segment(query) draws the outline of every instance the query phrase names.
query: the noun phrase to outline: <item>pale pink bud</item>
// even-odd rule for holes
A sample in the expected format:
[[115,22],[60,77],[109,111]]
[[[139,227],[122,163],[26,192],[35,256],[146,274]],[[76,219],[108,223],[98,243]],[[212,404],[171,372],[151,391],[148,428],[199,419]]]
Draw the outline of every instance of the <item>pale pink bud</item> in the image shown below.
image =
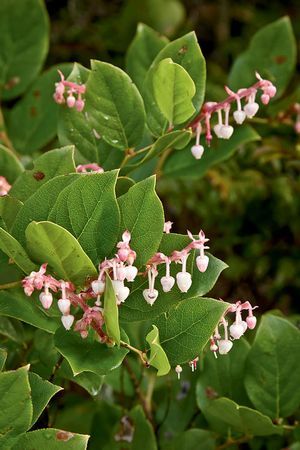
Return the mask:
[[128,282],[133,282],[134,280],[137,275],[138,271],[137,267],[133,266],[127,266],[126,269],[126,278]]
[[127,230],[122,234],[122,238],[123,242],[129,244],[129,243],[131,239],[131,233]]
[[80,333],[82,339],[86,339],[88,336],[88,331],[86,330],[81,330]]
[[179,272],[178,274],[177,272],[176,279],[177,285],[181,292],[182,292],[186,293],[190,288],[192,284],[191,274],[187,272]]
[[85,104],[84,100],[80,99],[78,99],[75,104],[76,109],[79,113],[80,112],[84,109]]
[[204,147],[201,145],[195,145],[191,147],[191,152],[195,159],[201,159],[202,156],[204,152]]
[[[245,329],[242,323],[238,323],[234,322],[229,328],[230,334],[234,339],[238,339],[244,334],[245,330]],[[246,327],[247,329],[247,325],[246,323]]]
[[222,130],[221,132],[223,125],[221,124],[216,124],[214,127],[214,131],[216,135],[218,138],[222,138]]
[[294,128],[297,134],[300,134],[300,121],[297,120],[295,124]]
[[256,317],[254,316],[248,316],[246,319],[247,324],[248,328],[252,330],[253,329],[255,328],[257,321]]
[[118,256],[120,260],[120,261],[125,262],[127,260],[129,253],[129,249],[125,248],[120,248],[118,251]]
[[220,137],[224,139],[230,139],[230,138],[232,135],[234,130],[232,126],[228,125],[223,125],[221,128],[220,133]]
[[214,352],[216,352],[218,350],[218,346],[214,343],[210,345],[210,350]]
[[130,289],[126,286],[124,286],[118,290],[117,299],[117,304],[119,305],[125,301],[129,295],[130,293]]
[[126,268],[123,266],[119,267],[118,266],[116,270],[117,278],[118,280],[123,281],[125,280],[126,276]]
[[51,306],[53,301],[53,297],[51,293],[46,293],[42,292],[39,296],[40,302],[41,300],[42,305],[45,309],[49,309]]
[[173,287],[175,283],[175,281],[174,277],[170,276],[163,276],[160,281],[164,292],[169,292]]
[[58,302],[58,307],[62,314],[69,314],[70,310],[71,303],[69,299],[59,299]]
[[196,258],[196,263],[199,271],[203,273],[204,272],[207,270],[208,265],[209,261],[209,257],[205,255],[203,256],[202,257],[201,255]]
[[74,316],[69,314],[68,315],[64,315],[61,317],[61,321],[63,325],[66,330],[70,330],[74,321]]
[[104,293],[105,287],[105,282],[100,280],[94,280],[91,284],[92,289],[93,291],[96,295],[100,295],[100,294]]
[[74,107],[76,102],[76,98],[71,94],[69,96],[68,94],[67,101],[67,105],[69,108],[73,108]]
[[270,96],[264,93],[263,95],[262,93],[261,100],[264,105],[267,105],[268,104],[270,100]]
[[244,121],[246,117],[246,113],[244,111],[240,110],[235,110],[237,111],[234,111],[233,115],[234,119],[237,124],[242,124]]
[[277,91],[276,87],[273,85],[271,85],[265,88],[264,89],[265,94],[267,94],[270,98],[271,96],[271,98],[275,96]]
[[246,114],[248,118],[253,118],[257,112],[259,108],[259,105],[255,102],[250,102],[246,104],[243,109]]
[[227,354],[231,349],[233,345],[233,344],[230,340],[226,339],[222,340],[220,340],[218,341],[218,345],[219,353],[222,355]]
[[164,227],[163,231],[167,234],[169,234],[171,230],[173,223],[174,222],[168,221],[164,223]]
[[61,104],[65,102],[64,96],[56,93],[54,93],[53,97],[56,103]]
[[179,381],[180,377],[180,376],[183,370],[181,366],[179,365],[178,364],[175,368],[175,372],[177,373],[178,379]]
[[63,95],[65,91],[65,87],[63,83],[61,82],[59,82],[54,85],[56,86],[55,93],[58,94],[60,96],[62,96]]
[[144,290],[143,291],[143,295],[146,302],[152,306],[156,300],[158,296],[158,291],[156,289],[150,290],[152,289],[146,289]]

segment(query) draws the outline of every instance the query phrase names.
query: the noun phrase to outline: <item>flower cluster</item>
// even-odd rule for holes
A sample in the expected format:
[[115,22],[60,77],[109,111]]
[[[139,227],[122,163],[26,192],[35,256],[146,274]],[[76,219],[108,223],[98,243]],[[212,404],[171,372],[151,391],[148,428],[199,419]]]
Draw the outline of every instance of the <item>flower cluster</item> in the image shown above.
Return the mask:
[[[233,126],[229,124],[230,109],[233,102],[236,102],[237,108],[233,113],[234,121],[238,124],[242,124],[246,118],[253,118],[258,111],[259,105],[256,101],[256,97],[258,90],[262,90],[261,101],[265,106],[269,103],[270,99],[276,95],[276,87],[268,80],[262,79],[260,75],[256,71],[256,76],[259,81],[249,88],[241,88],[235,93],[225,85],[225,90],[229,96],[223,102],[208,102],[204,104],[199,114],[191,124],[196,133],[196,143],[191,149],[192,154],[197,159],[201,159],[205,148],[200,143],[200,137],[202,130],[201,122],[205,122],[205,131],[206,141],[209,146],[212,139],[211,128],[211,119],[213,114],[217,113],[217,123],[213,128],[214,132],[218,138],[225,139],[230,139],[234,130]],[[246,104],[242,107],[241,100],[246,99]]]
[[[245,333],[247,329],[253,330],[255,328],[257,320],[252,311],[258,306],[252,307],[249,301],[244,302],[238,301],[229,307],[219,322],[213,334],[210,338],[210,349],[217,358],[217,351],[221,356],[226,354],[233,348],[233,341],[241,338]],[[199,359],[198,356],[189,362],[192,372],[196,370]],[[235,321],[229,326],[228,322],[225,317],[229,313],[235,313]],[[175,370],[179,380],[183,370],[182,365],[176,365]],[[247,311],[247,315],[246,320],[243,320],[242,315],[242,311]],[[219,327],[223,327],[223,336],[221,335]]]
[[78,165],[76,168],[76,172],[79,173],[103,173],[104,171],[104,169],[96,163],[88,163],[90,164]]
[[0,196],[2,196],[7,195],[10,189],[11,189],[11,185],[8,182],[4,176],[0,176]]
[[195,249],[199,249],[199,255],[196,259],[196,263],[197,267],[200,272],[205,272],[208,266],[209,258],[204,251],[210,247],[205,245],[208,240],[205,236],[204,232],[200,230],[197,240],[188,230],[188,235],[192,242],[182,250],[174,250],[170,256],[167,256],[160,252],[155,254],[147,263],[148,288],[143,290],[143,295],[146,302],[152,306],[158,297],[158,291],[155,287],[155,280],[158,275],[157,266],[163,264],[166,266],[165,274],[160,281],[163,291],[168,293],[172,289],[175,283],[175,278],[170,273],[170,266],[172,262],[174,262],[181,265],[181,271],[176,274],[176,284],[180,291],[186,293],[190,288],[192,284],[192,279],[191,275],[187,270],[187,261],[191,251]]
[[86,86],[83,84],[79,84],[69,81],[65,80],[63,73],[59,69],[58,72],[61,78],[59,82],[55,83],[55,92],[53,96],[56,103],[61,104],[66,103],[69,108],[75,107],[78,112],[80,112],[84,109],[85,103],[84,99],[82,97],[86,90]]

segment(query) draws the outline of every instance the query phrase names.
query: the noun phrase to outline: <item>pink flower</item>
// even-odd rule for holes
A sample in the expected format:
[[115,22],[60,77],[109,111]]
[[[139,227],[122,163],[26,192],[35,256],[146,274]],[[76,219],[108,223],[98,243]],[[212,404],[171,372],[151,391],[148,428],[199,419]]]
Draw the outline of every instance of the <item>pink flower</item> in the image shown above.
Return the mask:
[[11,185],[8,182],[4,176],[0,176],[0,196],[2,196],[7,195],[10,189],[11,189]]

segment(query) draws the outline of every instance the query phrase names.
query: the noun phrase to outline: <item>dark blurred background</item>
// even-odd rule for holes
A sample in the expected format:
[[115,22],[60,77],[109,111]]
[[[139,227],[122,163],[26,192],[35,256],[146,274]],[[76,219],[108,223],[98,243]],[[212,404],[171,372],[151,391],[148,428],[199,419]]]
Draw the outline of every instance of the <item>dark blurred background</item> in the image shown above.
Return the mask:
[[[299,161],[300,151],[299,139],[291,127],[279,127],[271,123],[257,130],[263,137],[262,141],[240,149],[231,159],[209,170],[204,178],[192,181],[169,179],[159,181],[158,188],[167,213],[167,220],[174,221],[174,231],[183,232],[188,228],[196,233],[202,227],[210,238],[211,249],[214,254],[228,263],[230,267],[224,272],[213,294],[230,301],[241,297],[249,299],[260,306],[260,311],[277,308],[290,313],[297,312],[300,281],[300,185],[299,181],[300,167]],[[225,97],[222,88],[226,82],[229,70],[236,57],[246,49],[253,34],[263,26],[285,15],[291,18],[297,41],[300,33],[300,12],[299,1],[270,1],[212,0],[208,1],[190,0],[107,0],[45,0],[51,20],[51,43],[47,66],[64,61],[77,61],[87,66],[90,58],[108,61],[123,68],[126,50],[135,33],[137,22],[143,22],[172,39],[194,29],[207,62],[208,82],[207,99],[214,100]],[[298,78],[296,74],[287,95],[298,86]]]

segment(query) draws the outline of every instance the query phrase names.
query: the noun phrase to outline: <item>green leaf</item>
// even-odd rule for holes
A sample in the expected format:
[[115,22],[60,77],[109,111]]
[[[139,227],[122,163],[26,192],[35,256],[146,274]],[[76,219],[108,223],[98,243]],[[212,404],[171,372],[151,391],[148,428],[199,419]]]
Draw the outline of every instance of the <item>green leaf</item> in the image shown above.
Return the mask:
[[118,199],[121,215],[121,224],[120,233],[122,234],[125,230],[129,230],[131,234],[131,247],[137,254],[136,265],[139,267],[147,262],[148,260],[157,250],[163,234],[164,218],[164,214],[162,205],[155,191],[155,177],[150,177],[136,184],[128,190],[129,191]]
[[[142,99],[137,89],[127,74],[120,69],[110,64],[93,60],[91,63],[92,70],[87,83],[86,101],[87,109],[90,113],[89,119],[92,127],[107,143],[114,147],[119,148],[124,150],[131,147],[136,147],[142,139],[145,125],[145,113]],[[126,101],[123,100],[125,95]]]
[[1,31],[0,42],[0,77],[1,97],[6,100],[14,98],[23,93],[35,78],[39,72],[44,62],[48,50],[49,28],[47,12],[43,2],[34,0],[17,0],[13,6],[10,0],[2,0],[0,6],[0,27]]
[[5,349],[0,348],[0,371],[2,371],[4,367],[7,357],[7,353]]
[[28,379],[28,366],[26,366],[14,371],[4,372],[0,373],[0,393],[1,399],[0,422],[0,436],[1,434],[0,445],[2,449],[2,443],[6,438],[16,436],[28,430],[31,424],[33,410],[31,400],[31,394],[30,385]]
[[156,102],[161,111],[167,119],[170,125],[182,124],[190,118],[194,114],[195,110],[192,100],[196,92],[196,89],[193,80],[185,69],[181,66],[173,62],[171,58],[168,58],[161,61],[157,66],[153,74],[153,89]]
[[[227,266],[224,262],[209,254],[209,264],[207,270],[203,273],[199,272],[195,262],[196,255],[194,251],[188,260],[187,270],[192,274],[192,285],[188,293],[182,293],[175,284],[171,292],[167,293],[163,292],[159,279],[165,275],[164,270],[159,267],[159,275],[157,279],[155,288],[159,291],[158,297],[154,304],[151,306],[145,302],[142,296],[142,290],[148,287],[148,280],[139,276],[133,284],[130,295],[120,310],[120,319],[126,322],[152,320],[178,303],[189,298],[193,297],[206,295],[214,286],[220,274]],[[158,250],[166,255],[170,255],[175,250],[182,250],[190,241],[187,235],[179,235],[171,233],[169,234],[164,234]],[[177,273],[181,270],[180,265],[171,264],[171,275],[175,278]]]
[[112,172],[89,174],[82,174],[79,178],[64,189],[57,199],[51,212],[48,217],[50,221],[62,226],[75,236],[79,243],[95,264],[109,256],[114,249],[118,236],[120,220],[120,215],[115,193],[115,188],[118,172],[113,170]]
[[131,187],[135,184],[134,180],[128,177],[122,176],[120,177],[118,177],[116,185],[116,196],[119,197],[122,195],[126,194]]
[[232,137],[227,141],[222,140],[215,138],[212,142],[211,148],[206,148],[202,157],[200,160],[196,160],[192,155],[190,150],[190,146],[181,152],[173,152],[167,159],[162,169],[165,176],[170,176],[194,178],[199,178],[205,175],[208,170],[214,165],[231,157],[235,151],[247,143],[259,140],[261,138],[252,127],[247,125],[245,126],[236,128]]
[[126,58],[126,71],[140,90],[142,89],[143,83],[147,72],[152,62],[158,53],[168,43],[168,39],[162,36],[151,28],[143,23],[138,23],[136,34],[127,51]]
[[148,360],[149,364],[154,367],[158,370],[157,375],[160,376],[166,375],[170,371],[171,367],[168,360],[167,356],[160,344],[159,333],[158,328],[154,325],[152,325],[153,329],[147,334],[146,339],[150,347],[150,356]]
[[0,227],[0,249],[11,258],[16,265],[25,273],[29,273],[35,269],[36,265],[31,261],[26,252],[18,241],[6,231]]
[[116,298],[115,292],[110,277],[107,272],[105,280],[104,305],[104,317],[107,335],[111,339],[118,345],[120,344],[120,338],[119,315],[119,311]]
[[287,355],[295,355],[299,354],[300,348],[300,333],[298,329],[292,325],[289,321],[277,316],[269,315],[265,315],[262,319],[256,335],[255,340],[248,356],[245,377],[245,386],[250,399],[256,408],[273,419],[290,416],[300,405],[300,393],[298,388],[300,375],[300,362],[298,358],[294,357],[287,357]]
[[200,450],[216,450],[216,443],[215,439],[213,435],[210,431],[206,430],[199,429],[193,428],[182,433],[172,440],[170,446],[168,444],[164,450],[194,450],[198,448]]
[[75,172],[74,159],[74,149],[71,145],[67,147],[59,148],[45,153],[35,160],[33,169],[25,171],[19,178],[11,189],[10,194],[23,202],[36,192],[40,187],[53,178],[60,175],[63,175]]
[[28,374],[31,391],[31,395],[33,410],[31,425],[31,428],[38,419],[42,412],[49,402],[52,397],[58,392],[62,390],[62,388],[53,384],[48,381],[42,379],[36,374],[30,371]]
[[258,31],[253,37],[247,50],[236,59],[229,75],[229,86],[234,90],[249,86],[255,82],[255,71],[258,71],[262,77],[271,80],[277,88],[279,97],[287,86],[294,72],[296,61],[296,43],[289,17],[287,16],[269,24]]
[[[202,404],[201,410],[205,417],[209,417],[209,420],[220,422],[222,422],[227,426],[228,432],[232,429],[240,433],[250,436],[266,436],[274,434],[282,434],[283,430],[282,428],[273,424],[270,418],[251,408],[241,406],[229,399],[224,397],[211,400],[207,400],[205,406]],[[198,384],[197,391],[197,396],[202,396],[206,393],[200,393]]]
[[60,107],[53,99],[55,83],[59,78],[57,70],[60,69],[66,77],[71,72],[72,64],[62,64],[50,68],[36,79],[24,96],[12,109],[8,114],[7,127],[8,133],[16,150],[20,153],[27,154],[31,154],[39,150],[55,138],[57,128],[58,110]]
[[[120,365],[128,352],[126,348],[109,347],[94,340],[92,336],[88,336],[86,339],[82,339],[79,333],[76,333],[72,331],[67,331],[60,327],[55,334],[55,344],[57,349],[67,360],[70,365],[75,376],[85,371],[94,373],[100,376],[106,374]],[[125,335],[125,340],[127,339]]]
[[8,318],[6,317],[0,316],[0,335],[4,336],[11,340],[12,341],[22,345],[24,348],[26,344],[26,338],[23,325],[20,321],[12,318]]
[[17,199],[8,195],[4,195],[6,196],[0,196],[0,216],[6,229],[9,231],[12,227],[16,217],[23,205],[23,203]]
[[71,368],[69,364],[66,359],[63,362],[61,367],[58,373],[58,376],[64,378],[62,379],[67,379],[79,385],[85,389],[90,395],[95,396],[99,394],[105,378],[104,376],[99,376],[92,372],[83,372],[75,376],[74,376]]
[[38,221],[47,220],[58,197],[68,185],[81,177],[81,174],[71,174],[69,175],[64,175],[58,176],[50,180],[27,199],[17,215],[15,221],[11,230],[11,234],[24,246],[26,242],[25,235],[25,231],[27,227],[33,220]]
[[48,428],[34,431],[21,435],[17,443],[13,446],[12,450],[33,450],[37,449],[60,450],[86,450],[88,442],[89,436],[85,435],[78,434],[67,431],[56,429]]
[[196,111],[199,111],[203,102],[205,91],[206,69],[205,64],[205,60],[199,47],[195,33],[191,32],[180,38],[170,43],[163,48],[156,57],[151,66],[147,74],[144,85],[143,92],[147,116],[147,122],[151,131],[155,136],[159,136],[165,132],[168,124],[162,113],[160,111],[154,100],[153,83],[153,75],[158,64],[163,60],[167,58],[172,58],[173,62],[183,67],[193,80],[196,88],[196,93],[193,98],[193,104]]
[[[22,165],[15,155],[7,148],[0,144],[0,175],[6,178],[11,185],[23,171],[24,169]],[[1,48],[0,51],[1,53]]]
[[5,316],[12,317],[32,325],[35,327],[42,329],[53,334],[59,325],[59,322],[45,312],[39,305],[37,298],[33,295],[34,298],[27,297],[21,289],[17,290],[0,291],[0,315]]
[[48,262],[49,265],[60,278],[71,281],[76,285],[83,286],[88,277],[97,277],[97,272],[92,262],[85,253],[75,237],[62,227],[51,222],[43,221],[45,222],[33,222],[26,228],[26,237],[28,250],[33,259],[40,263]]
[[148,420],[146,419],[145,414],[141,406],[138,405],[130,411],[129,416],[133,423],[134,428],[133,439],[131,445],[131,450],[157,450],[157,446],[154,431],[152,426]]
[[175,365],[185,363],[196,357],[203,349],[220,319],[228,307],[228,303],[207,298],[196,297],[188,299],[171,308],[167,313],[162,314],[155,320],[155,324],[159,330],[160,334],[160,343],[166,353],[171,365]]

